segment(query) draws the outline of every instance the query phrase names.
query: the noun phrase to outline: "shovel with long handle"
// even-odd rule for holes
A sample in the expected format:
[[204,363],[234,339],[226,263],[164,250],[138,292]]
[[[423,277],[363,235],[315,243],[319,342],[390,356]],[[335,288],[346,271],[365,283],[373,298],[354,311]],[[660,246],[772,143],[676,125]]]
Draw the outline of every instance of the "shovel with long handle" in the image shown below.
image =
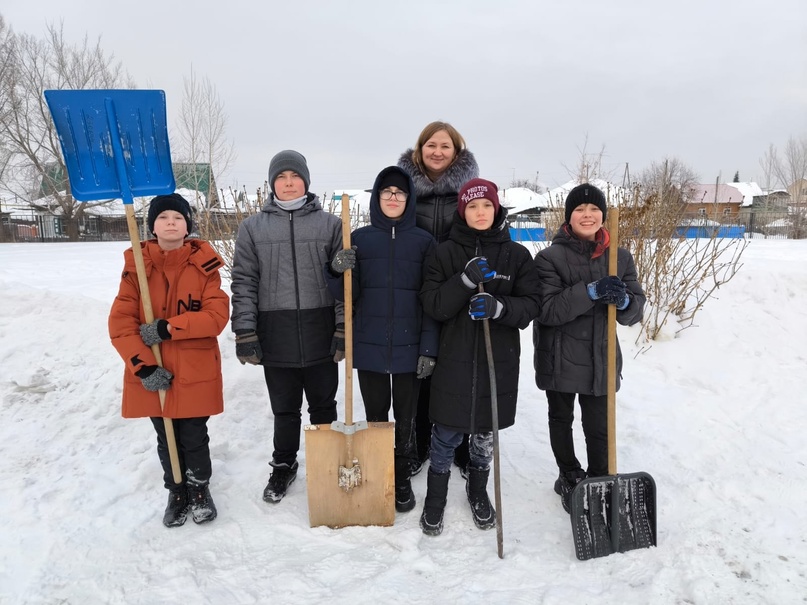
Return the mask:
[[[175,187],[168,141],[164,93],[160,90],[46,90],[44,94],[52,115],[61,146],[73,197],[82,202],[120,197],[124,204],[144,311],[145,320],[150,323],[154,318],[133,204],[134,195],[143,196],[173,193]],[[182,478],[172,421],[164,416],[166,436],[174,483],[181,484]],[[157,364],[162,365],[159,345],[152,345]],[[165,391],[159,391],[161,412],[165,403]]]
[[[392,525],[395,519],[394,496],[394,422],[353,422],[353,296],[352,269],[344,272],[345,356],[345,422],[335,421],[330,424],[305,425],[306,473],[310,523],[312,527],[324,525],[334,528],[349,526]],[[342,226],[343,248],[351,248],[350,217],[350,197],[345,193],[342,197]]]
[[[343,275],[344,291],[345,374],[345,427],[353,427],[353,303],[352,270],[348,269]],[[353,450],[353,430],[348,430],[345,437],[346,457],[346,464],[339,467],[339,486],[347,492],[361,484],[361,468]],[[348,250],[351,246],[351,232],[349,198],[348,194],[343,194],[341,211],[343,248]]]
[[[483,319],[483,328],[491,394],[492,433],[493,437],[494,495],[496,514],[496,528],[498,557],[503,560],[503,527],[500,470],[499,427],[498,414],[497,387],[490,332],[489,319]],[[480,294],[484,292],[483,284],[478,284]]]
[[[656,545],[656,497],[655,480],[646,472],[617,475],[616,440],[616,385],[617,369],[616,306],[609,303],[607,311],[607,418],[608,476],[588,478],[578,484],[572,493],[570,505],[570,515],[577,558],[583,560]],[[617,275],[618,265],[619,213],[618,208],[609,209],[609,224],[608,229],[610,237],[608,264],[608,275]]]

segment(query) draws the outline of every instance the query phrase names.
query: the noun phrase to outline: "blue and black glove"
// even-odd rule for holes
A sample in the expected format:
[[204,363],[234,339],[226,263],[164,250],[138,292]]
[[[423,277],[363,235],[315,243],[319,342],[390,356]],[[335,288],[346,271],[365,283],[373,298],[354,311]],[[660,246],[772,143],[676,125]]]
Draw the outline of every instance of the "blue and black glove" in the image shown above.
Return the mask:
[[471,297],[469,307],[469,314],[472,320],[495,319],[501,316],[504,309],[504,305],[490,294],[486,293],[480,293]]
[[630,304],[630,300],[627,290],[627,285],[616,276],[607,276],[587,285],[587,291],[590,298],[594,301],[604,304],[615,304],[618,310],[624,310]]
[[170,388],[173,374],[164,368],[156,365],[142,367],[136,374],[141,381],[144,388],[149,391],[164,391]]
[[486,257],[482,256],[472,258],[466,265],[462,274],[462,279],[466,286],[470,288],[476,288],[479,284],[486,283],[492,280],[496,277],[496,273],[489,265]]

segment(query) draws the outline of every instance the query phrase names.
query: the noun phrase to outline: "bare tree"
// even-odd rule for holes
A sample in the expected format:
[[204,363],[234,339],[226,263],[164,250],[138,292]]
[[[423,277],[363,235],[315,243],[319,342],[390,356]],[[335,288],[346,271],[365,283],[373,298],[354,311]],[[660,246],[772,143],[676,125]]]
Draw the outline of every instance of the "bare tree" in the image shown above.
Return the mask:
[[[196,207],[208,210],[218,205],[218,197],[214,174],[224,175],[235,158],[234,144],[225,137],[228,118],[215,86],[207,77],[200,81],[192,69],[190,76],[183,78],[184,90],[179,123],[179,144],[177,156],[181,161],[191,166],[189,173],[191,187],[197,192]],[[202,182],[207,184],[208,196],[203,205],[198,192],[203,189]]]
[[790,137],[787,142],[781,155],[775,146],[771,144],[760,161],[767,181],[768,190],[779,187],[789,191],[791,198],[791,204],[788,217],[790,222],[791,236],[796,239],[807,237],[807,218],[801,193],[802,188],[807,177],[807,134],[798,138]]
[[80,218],[85,208],[106,202],[80,204],[72,197],[57,134],[42,92],[48,89],[81,89],[133,87],[133,83],[112,55],[106,55],[101,47],[100,38],[92,44],[86,35],[80,44],[71,44],[64,38],[63,23],[58,27],[49,25],[44,39],[9,32],[3,43],[6,51],[3,55],[8,63],[4,65],[0,82],[0,94],[4,108],[0,113],[0,140],[4,141],[8,162],[0,184],[4,190],[22,194],[23,199],[30,201],[43,194],[52,195],[54,202],[61,210],[68,226],[68,235],[71,240],[78,239],[78,221],[69,219]]

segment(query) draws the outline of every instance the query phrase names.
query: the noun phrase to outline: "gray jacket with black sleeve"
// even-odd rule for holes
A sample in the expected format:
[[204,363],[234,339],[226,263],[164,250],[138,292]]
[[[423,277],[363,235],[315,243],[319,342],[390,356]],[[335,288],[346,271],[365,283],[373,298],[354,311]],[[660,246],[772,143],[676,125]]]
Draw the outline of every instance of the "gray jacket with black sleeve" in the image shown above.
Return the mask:
[[262,365],[281,367],[306,367],[332,360],[331,343],[336,324],[344,322],[343,304],[335,302],[325,283],[322,268],[342,246],[341,223],[339,218],[323,210],[317,196],[308,192],[308,199],[302,208],[289,212],[279,207],[271,196],[260,212],[244,220],[240,226],[235,244],[232,273],[232,311],[231,324],[233,332],[256,331],[263,353]]

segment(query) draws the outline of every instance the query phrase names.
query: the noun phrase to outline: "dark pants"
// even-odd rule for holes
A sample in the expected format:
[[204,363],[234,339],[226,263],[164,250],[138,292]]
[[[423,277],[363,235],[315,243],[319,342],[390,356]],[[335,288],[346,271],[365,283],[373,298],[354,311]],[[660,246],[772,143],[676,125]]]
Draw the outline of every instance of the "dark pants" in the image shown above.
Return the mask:
[[[577,470],[581,467],[574,450],[572,423],[574,419],[574,403],[576,394],[547,390],[549,429],[550,442],[559,470],[565,472]],[[587,472],[589,476],[603,476],[608,474],[607,417],[607,397],[577,394],[580,403],[582,424],[586,445],[588,464]]]
[[[212,472],[207,425],[208,417],[173,419],[172,423],[177,445],[179,464],[183,477],[189,477],[193,482],[206,484],[210,479]],[[157,449],[159,459],[164,471],[164,484],[167,489],[175,487],[165,431],[164,421],[163,417],[152,417],[151,420],[157,434],[158,445]]]
[[[421,387],[417,405],[417,409],[415,421],[416,443],[417,456],[419,460],[424,461],[428,459],[431,445],[432,433],[432,424],[429,417],[429,407],[430,397],[431,377],[421,380]],[[466,433],[455,451],[455,460],[459,466],[467,466],[469,459],[469,437]]]
[[324,363],[304,368],[264,367],[264,373],[274,419],[273,458],[274,463],[292,465],[296,460],[300,444],[302,398],[304,393],[308,404],[308,412],[311,424],[329,424],[337,419],[335,395],[338,387],[338,364],[331,362]]
[[[430,457],[430,471],[440,475],[448,472],[454,459],[454,452],[467,435],[439,424],[433,424]],[[477,469],[488,470],[493,457],[493,432],[487,432],[469,435],[469,446],[470,466]]]
[[415,373],[385,374],[362,370],[358,370],[359,385],[364,403],[366,419],[371,422],[388,422],[391,404],[395,422],[395,457],[396,479],[408,479],[411,464],[417,460],[415,441],[415,415],[421,383]]

